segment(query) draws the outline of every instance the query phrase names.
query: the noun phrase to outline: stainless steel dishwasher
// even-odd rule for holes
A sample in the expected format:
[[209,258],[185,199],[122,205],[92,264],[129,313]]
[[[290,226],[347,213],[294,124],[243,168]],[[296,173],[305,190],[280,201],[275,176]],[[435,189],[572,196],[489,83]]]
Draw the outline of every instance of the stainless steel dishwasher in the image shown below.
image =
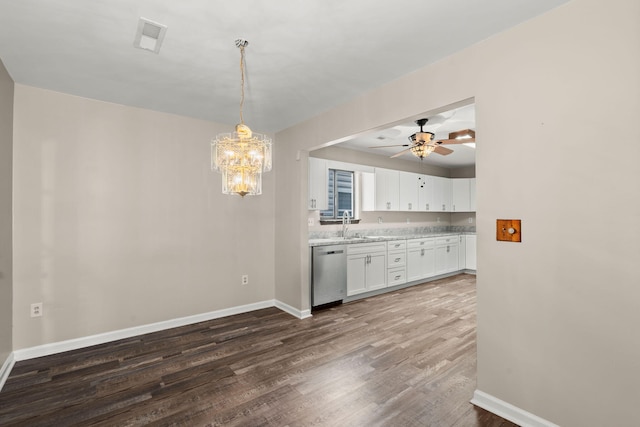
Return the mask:
[[347,283],[347,268],[346,245],[330,245],[326,246],[319,246],[313,247],[312,266],[312,307],[316,307],[333,302],[340,302],[346,297]]

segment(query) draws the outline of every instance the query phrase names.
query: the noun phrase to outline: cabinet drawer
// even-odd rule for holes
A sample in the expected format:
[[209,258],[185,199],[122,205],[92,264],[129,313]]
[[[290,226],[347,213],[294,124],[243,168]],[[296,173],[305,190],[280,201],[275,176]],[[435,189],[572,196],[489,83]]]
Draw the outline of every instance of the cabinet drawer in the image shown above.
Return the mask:
[[407,245],[409,249],[416,248],[418,248],[433,247],[435,243],[435,239],[431,238],[426,238],[428,239],[415,239],[407,240]]
[[407,265],[406,264],[406,252],[389,252],[388,257],[388,267],[391,268],[403,266]]
[[392,241],[387,241],[387,246],[389,251],[404,250],[406,247],[406,240],[396,240]]
[[347,246],[347,255],[364,254],[369,254],[377,252],[386,252],[387,248],[387,242],[379,242],[375,243],[351,244]]
[[406,283],[406,268],[398,268],[396,269],[392,269],[388,271],[388,286],[393,286]]
[[440,237],[436,239],[436,245],[450,245],[455,243],[459,243],[459,237],[458,235],[454,235],[452,236]]

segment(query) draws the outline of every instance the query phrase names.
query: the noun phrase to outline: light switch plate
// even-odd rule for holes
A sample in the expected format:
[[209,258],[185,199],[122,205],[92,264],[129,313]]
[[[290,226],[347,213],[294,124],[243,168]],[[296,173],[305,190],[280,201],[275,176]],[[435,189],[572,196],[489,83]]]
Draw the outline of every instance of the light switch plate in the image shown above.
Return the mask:
[[517,242],[521,242],[521,219],[497,219],[496,237],[498,241]]

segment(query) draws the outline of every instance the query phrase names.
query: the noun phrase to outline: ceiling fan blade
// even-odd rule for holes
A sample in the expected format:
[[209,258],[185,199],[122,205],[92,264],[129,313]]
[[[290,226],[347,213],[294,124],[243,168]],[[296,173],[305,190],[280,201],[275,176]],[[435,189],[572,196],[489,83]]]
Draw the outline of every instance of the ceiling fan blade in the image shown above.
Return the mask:
[[448,155],[454,152],[453,151],[453,150],[440,146],[439,146],[434,149],[435,154],[436,153],[442,155]]
[[390,158],[394,158],[399,156],[411,150],[413,148],[411,147],[408,148],[397,153],[391,156],[390,157]]
[[458,131],[449,133],[449,139],[464,139],[475,138],[475,131],[471,129],[465,129]]
[[399,147],[407,147],[410,145],[408,144],[396,144],[398,145],[394,145],[378,146],[372,146],[367,148],[382,148]]
[[453,144],[457,144],[470,143],[475,142],[475,138],[459,138],[457,139],[448,139],[440,140],[436,141],[436,143],[442,145]]

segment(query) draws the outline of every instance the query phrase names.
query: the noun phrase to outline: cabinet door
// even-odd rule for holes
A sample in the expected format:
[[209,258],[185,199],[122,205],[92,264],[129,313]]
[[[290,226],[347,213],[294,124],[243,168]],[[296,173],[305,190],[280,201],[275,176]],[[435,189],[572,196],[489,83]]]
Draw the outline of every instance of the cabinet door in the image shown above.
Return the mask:
[[308,179],[309,183],[308,206],[308,210],[324,210],[328,209],[327,185],[328,187],[327,176],[328,171],[327,166],[327,160],[309,157],[309,174]]
[[464,178],[459,178],[451,180],[452,188],[452,212],[470,212],[470,179]]
[[476,212],[476,178],[471,178],[470,181],[469,185],[470,189],[469,193],[470,195],[470,212]]
[[438,275],[443,274],[447,272],[447,245],[440,245],[435,248],[435,274]]
[[446,249],[447,253],[447,272],[453,272],[459,270],[459,246],[457,242],[454,244],[448,245]]
[[400,171],[399,174],[399,211],[419,211],[418,192],[418,174]]
[[423,278],[431,277],[435,275],[436,263],[435,247],[431,246],[431,247],[424,248],[423,260],[422,261],[423,274]]
[[369,263],[367,264],[366,275],[366,287],[368,291],[383,288],[387,286],[387,264],[386,253],[374,253],[369,255]]
[[434,177],[427,175],[418,175],[417,179],[418,181],[418,201],[419,211],[436,211],[436,207],[434,195]]
[[465,248],[466,268],[472,270],[476,270],[476,257],[477,253],[476,250],[477,236],[473,235],[465,235],[466,241]]
[[452,190],[451,181],[449,178],[441,177],[433,177],[434,181],[434,201],[435,207],[434,211],[445,212],[451,212],[451,204]]
[[407,281],[409,282],[419,280],[423,278],[423,271],[422,262],[424,254],[424,248],[412,248],[407,251]]
[[366,291],[366,283],[367,255],[361,254],[358,255],[348,256],[347,261],[347,296],[358,294]]
[[459,249],[457,241],[454,243],[436,246],[436,274],[443,274],[459,270],[458,269],[458,263]]
[[361,185],[360,184],[361,190],[361,211],[375,211],[375,178],[374,173],[363,172],[359,174]]
[[458,258],[458,270],[464,270],[466,267],[466,236],[464,235],[460,235],[459,239]]
[[433,246],[426,247],[419,247],[408,249],[407,254],[407,281],[409,282],[426,278],[435,275],[435,250]]
[[397,211],[399,206],[399,171],[377,168],[375,170],[375,206],[377,211]]

